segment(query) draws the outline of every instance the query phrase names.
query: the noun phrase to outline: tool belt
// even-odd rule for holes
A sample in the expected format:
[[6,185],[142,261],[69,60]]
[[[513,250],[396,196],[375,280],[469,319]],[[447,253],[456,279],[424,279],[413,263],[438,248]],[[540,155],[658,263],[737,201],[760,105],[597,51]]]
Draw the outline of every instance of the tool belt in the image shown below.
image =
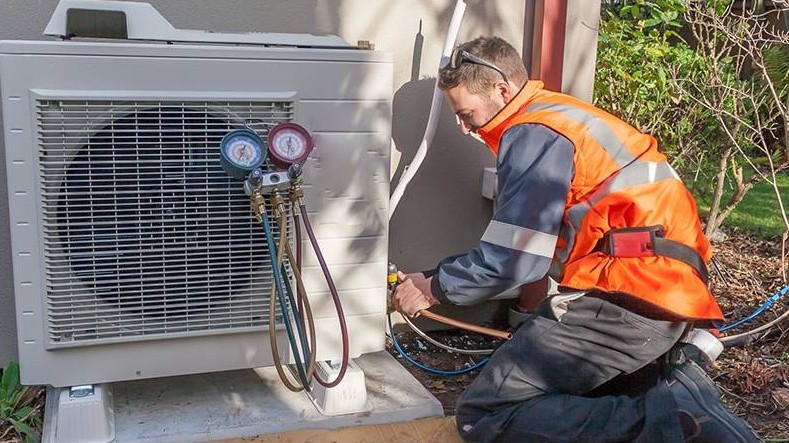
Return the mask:
[[664,230],[661,225],[655,226],[622,228],[609,230],[599,242],[595,250],[613,257],[638,257],[663,256],[681,261],[693,267],[704,282],[708,285],[708,272],[703,259],[696,250],[682,243],[664,238]]

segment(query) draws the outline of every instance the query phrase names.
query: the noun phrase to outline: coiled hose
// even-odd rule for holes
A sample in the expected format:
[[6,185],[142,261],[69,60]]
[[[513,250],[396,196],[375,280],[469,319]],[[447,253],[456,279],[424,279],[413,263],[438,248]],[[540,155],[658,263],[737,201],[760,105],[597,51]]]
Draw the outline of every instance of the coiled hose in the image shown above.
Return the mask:
[[[282,220],[285,215],[279,214],[280,228],[279,248],[275,245],[266,211],[261,211],[260,217],[269,250],[276,261],[272,266],[273,282],[271,289],[269,304],[269,337],[272,350],[272,356],[279,376],[285,386],[290,390],[296,392],[310,389],[310,380],[314,372],[315,361],[314,352],[310,352],[309,347],[305,346],[303,325],[300,312],[296,317],[297,326],[302,344],[302,356],[299,355],[299,349],[289,317],[284,295],[288,297],[291,305],[294,310],[298,311],[298,305],[293,298],[289,283],[284,278],[281,272],[284,268],[283,255],[287,247],[286,231],[282,229]],[[290,346],[292,350],[298,378],[301,386],[295,385],[289,381],[286,375],[280,358],[276,337],[276,304],[278,300]],[[309,311],[307,322],[310,326],[310,338],[313,344],[315,339],[314,325],[312,323],[309,303],[304,296],[305,311]],[[305,369],[305,362],[309,364]]]
[[342,380],[347,370],[349,359],[349,340],[347,326],[340,298],[335,284],[329,272],[328,267],[319,246],[308,216],[307,210],[298,192],[294,196],[304,223],[304,226],[313,248],[330,291],[331,296],[337,313],[341,331],[342,347],[342,359],[340,368],[336,378],[331,382],[322,379],[319,373],[315,372],[315,377],[316,381],[325,387],[330,388],[338,385]]

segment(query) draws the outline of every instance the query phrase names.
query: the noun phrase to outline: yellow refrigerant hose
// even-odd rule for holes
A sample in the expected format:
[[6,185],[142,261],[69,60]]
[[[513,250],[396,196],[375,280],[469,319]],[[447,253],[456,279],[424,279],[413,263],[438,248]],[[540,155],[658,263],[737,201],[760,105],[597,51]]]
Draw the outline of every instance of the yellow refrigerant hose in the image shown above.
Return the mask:
[[[297,291],[304,308],[305,318],[295,318],[294,321],[306,323],[309,333],[309,360],[306,377],[308,381],[312,379],[315,370],[316,356],[315,350],[316,336],[312,312],[298,267],[293,267],[294,261],[287,239],[287,223],[281,200],[275,191],[272,195],[280,233],[275,266],[281,269],[284,261],[283,254],[288,255],[297,285]],[[269,303],[269,337],[272,350],[272,355],[278,375],[283,383],[290,391],[297,392],[309,388],[309,386],[299,386],[291,383],[286,374],[279,353],[276,329],[276,305],[277,295],[275,286],[272,282]],[[282,316],[289,314],[283,311]],[[299,352],[295,348],[294,353]]]

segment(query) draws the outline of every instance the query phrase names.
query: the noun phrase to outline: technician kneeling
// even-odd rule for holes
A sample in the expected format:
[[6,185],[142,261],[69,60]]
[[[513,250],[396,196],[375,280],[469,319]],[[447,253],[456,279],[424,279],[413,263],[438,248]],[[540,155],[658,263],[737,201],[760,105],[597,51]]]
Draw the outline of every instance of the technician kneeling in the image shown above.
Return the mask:
[[[394,307],[410,317],[436,303],[471,305],[550,275],[564,290],[576,292],[544,297],[532,314],[515,330],[513,338],[498,348],[490,361],[458,401],[457,422],[461,437],[472,442],[576,441],[662,441],[747,442],[760,440],[746,422],[730,413],[719,400],[719,391],[703,370],[684,356],[678,343],[692,326],[705,327],[724,318],[708,287],[705,263],[711,258],[711,246],[702,232],[694,200],[658,149],[656,140],[613,116],[571,96],[545,90],[540,81],[529,81],[522,59],[508,42],[496,37],[481,37],[456,47],[449,64],[440,70],[438,84],[459,120],[462,131],[480,136],[497,158],[498,189],[496,211],[477,247],[465,254],[444,259],[432,274],[407,274],[393,296]],[[642,390],[632,380],[648,381]]]

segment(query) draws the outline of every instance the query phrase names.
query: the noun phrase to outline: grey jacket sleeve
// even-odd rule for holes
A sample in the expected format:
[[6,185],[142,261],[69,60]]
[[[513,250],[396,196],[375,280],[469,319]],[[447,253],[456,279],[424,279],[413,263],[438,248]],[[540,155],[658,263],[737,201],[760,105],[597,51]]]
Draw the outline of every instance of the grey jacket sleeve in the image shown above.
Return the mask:
[[574,148],[570,140],[540,124],[521,124],[509,129],[502,137],[497,162],[498,185],[497,208],[478,246],[465,254],[448,258],[440,262],[430,290],[441,303],[464,305],[474,304],[524,284],[541,279],[547,272],[553,256],[574,169],[573,157]]

